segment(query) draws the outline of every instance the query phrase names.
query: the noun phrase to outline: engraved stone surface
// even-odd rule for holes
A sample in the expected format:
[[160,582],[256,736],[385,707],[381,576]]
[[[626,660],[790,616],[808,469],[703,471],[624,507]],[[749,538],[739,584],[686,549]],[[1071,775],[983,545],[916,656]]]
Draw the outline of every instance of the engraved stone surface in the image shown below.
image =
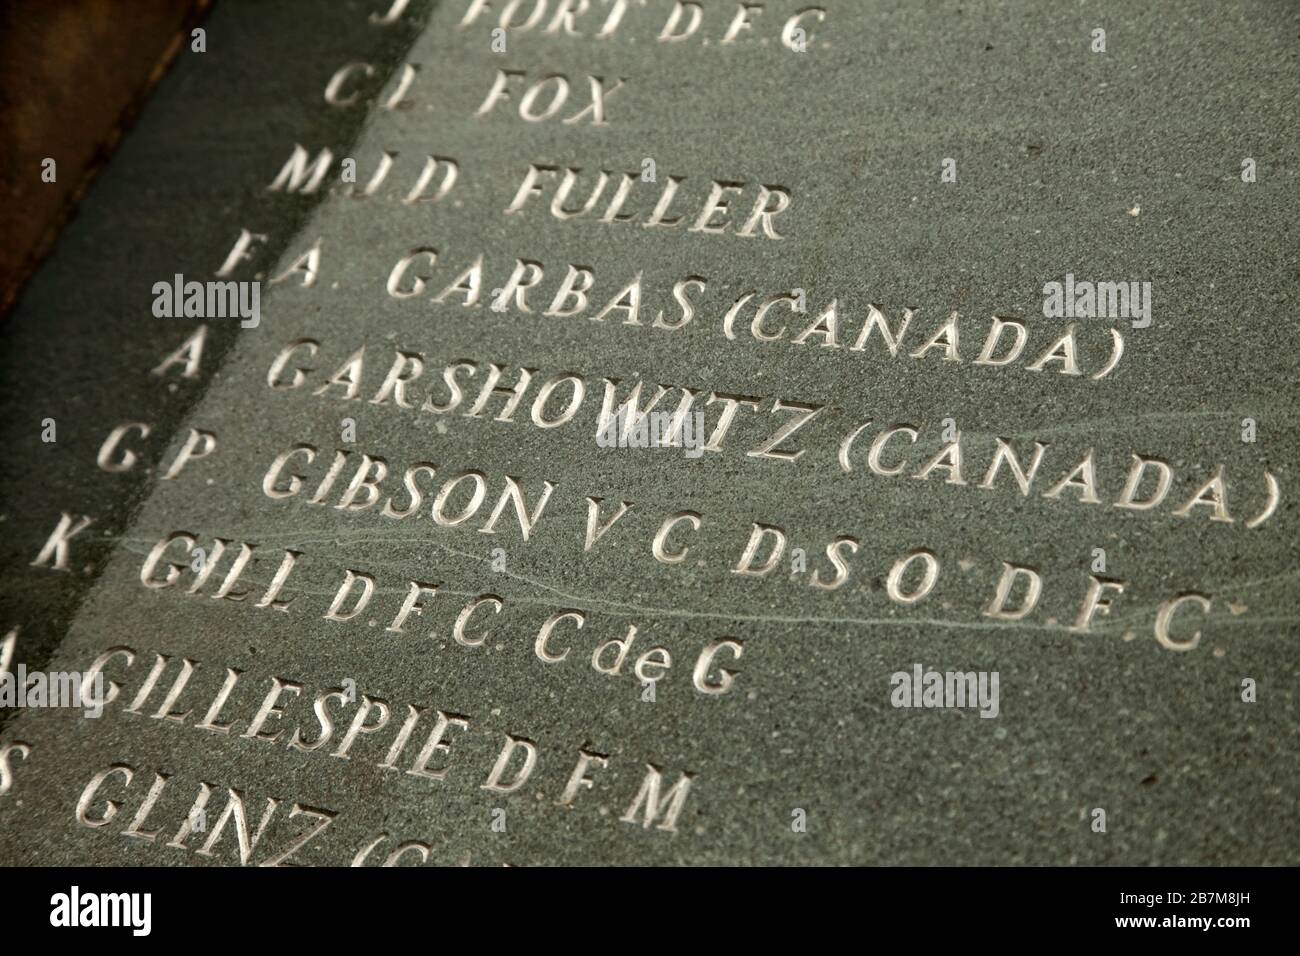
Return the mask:
[[[2,326],[2,663],[11,671],[103,674],[103,711],[29,705],[0,711],[0,863],[117,865],[699,863],[1295,864],[1300,858],[1296,787],[1297,469],[1295,321],[1297,14],[1273,6],[803,3],[671,3],[215,4],[201,51],[183,52]],[[219,315],[185,283],[238,282],[247,316]]]

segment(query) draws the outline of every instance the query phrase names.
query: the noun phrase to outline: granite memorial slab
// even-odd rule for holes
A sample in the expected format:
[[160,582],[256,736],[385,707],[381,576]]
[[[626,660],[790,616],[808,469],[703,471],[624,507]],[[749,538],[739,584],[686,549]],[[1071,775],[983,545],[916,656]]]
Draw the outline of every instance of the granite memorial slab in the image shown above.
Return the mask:
[[0,863],[45,865],[1294,864],[1300,859],[1297,783],[1297,358],[1297,12],[1275,4],[761,3],[294,1],[213,4],[0,327],[2,655],[10,696],[0,719]]

